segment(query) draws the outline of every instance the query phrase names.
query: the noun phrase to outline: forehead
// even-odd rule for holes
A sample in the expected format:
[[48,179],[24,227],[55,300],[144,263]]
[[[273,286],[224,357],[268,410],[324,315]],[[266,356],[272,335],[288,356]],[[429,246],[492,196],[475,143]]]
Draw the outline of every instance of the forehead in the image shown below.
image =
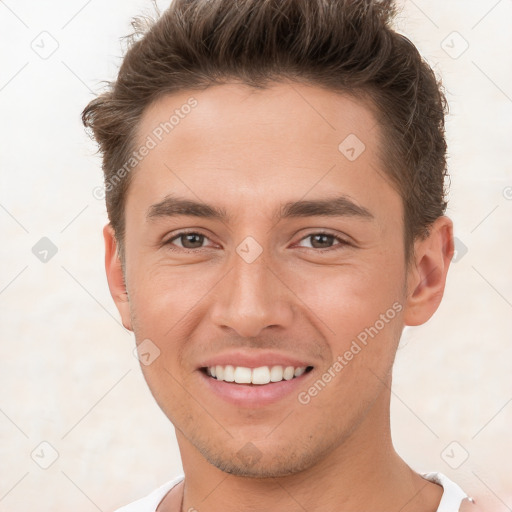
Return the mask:
[[250,145],[262,143],[267,147],[278,146],[300,151],[306,139],[314,144],[323,144],[325,148],[338,151],[338,143],[350,134],[358,135],[362,142],[372,145],[378,132],[377,124],[372,113],[363,102],[351,96],[322,88],[304,84],[279,82],[269,84],[266,88],[260,89],[237,83],[210,86],[203,90],[183,91],[162,97],[147,107],[140,121],[137,135],[138,143],[142,143],[145,136],[151,134],[159,140],[171,134],[176,143],[194,142],[193,135],[209,134],[201,146],[206,147],[220,138],[225,146],[231,141],[237,144],[246,143]]
[[[165,96],[152,103],[145,111],[138,126],[136,148],[145,144],[152,147],[136,167],[127,200],[141,204],[153,203],[170,192],[197,199],[214,198],[214,202],[242,206],[242,203],[263,206],[266,201],[272,202],[278,194],[291,201],[310,194],[317,196],[339,192],[369,203],[387,200],[387,195],[396,202],[396,192],[389,187],[379,156],[380,129],[370,109],[363,103],[353,97],[310,85],[291,83],[274,83],[262,90],[236,83],[211,86],[203,90],[189,90]],[[379,194],[370,193],[372,186],[385,191]]]

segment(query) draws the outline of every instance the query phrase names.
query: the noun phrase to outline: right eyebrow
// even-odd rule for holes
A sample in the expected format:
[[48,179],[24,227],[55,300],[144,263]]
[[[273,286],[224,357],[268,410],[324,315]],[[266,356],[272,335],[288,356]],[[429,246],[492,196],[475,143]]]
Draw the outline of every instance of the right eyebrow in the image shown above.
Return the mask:
[[229,216],[223,208],[217,207],[204,203],[191,200],[173,195],[167,195],[163,200],[150,206],[145,217],[149,220],[156,218],[180,216],[191,216],[216,219],[225,222],[229,221]]

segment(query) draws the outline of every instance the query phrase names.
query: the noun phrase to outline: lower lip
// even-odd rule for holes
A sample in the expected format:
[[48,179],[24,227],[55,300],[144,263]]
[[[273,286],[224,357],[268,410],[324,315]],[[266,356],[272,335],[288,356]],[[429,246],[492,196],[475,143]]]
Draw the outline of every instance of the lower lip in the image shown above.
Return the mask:
[[224,400],[239,407],[249,407],[253,408],[272,404],[295,392],[296,396],[302,390],[306,390],[305,382],[313,370],[292,379],[263,385],[253,385],[232,383],[218,380],[207,375],[203,370],[197,370],[203,382],[211,391]]

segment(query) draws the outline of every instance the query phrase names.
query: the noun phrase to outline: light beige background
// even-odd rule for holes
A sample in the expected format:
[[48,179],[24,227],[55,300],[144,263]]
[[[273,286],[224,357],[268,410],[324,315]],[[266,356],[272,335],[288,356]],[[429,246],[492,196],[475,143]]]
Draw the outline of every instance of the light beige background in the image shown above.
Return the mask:
[[[1,148],[0,220],[2,233],[0,276],[1,345],[0,402],[0,511],[109,511],[141,496],[182,472],[173,428],[151,397],[133,353],[134,339],[121,325],[104,278],[102,228],[106,220],[105,206],[91,192],[103,183],[98,156],[80,124],[79,114],[104,80],[114,78],[121,57],[120,37],[130,33],[129,17],[149,8],[149,1],[83,0],[40,2],[5,0],[0,3],[1,64],[0,68]],[[511,156],[512,110],[512,0],[446,1],[406,0],[397,24],[442,76],[452,111],[447,121],[452,182],[449,215],[454,219],[459,253],[450,271],[444,303],[426,326],[406,330],[396,359],[392,405],[392,432],[397,451],[418,471],[441,470],[474,496],[484,496],[490,510],[512,510],[512,255],[512,167]],[[59,248],[57,254],[44,264],[31,251],[40,238],[47,237]],[[59,456],[47,470],[39,466],[51,462],[54,449]]]

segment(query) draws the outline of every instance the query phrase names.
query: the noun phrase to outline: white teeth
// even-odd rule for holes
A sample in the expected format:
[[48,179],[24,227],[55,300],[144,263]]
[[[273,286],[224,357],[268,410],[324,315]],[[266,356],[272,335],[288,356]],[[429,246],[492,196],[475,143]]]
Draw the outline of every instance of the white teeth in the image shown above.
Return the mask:
[[250,369],[252,368],[229,365],[224,366],[216,365],[206,369],[208,375],[214,377],[218,380],[222,380],[226,382],[234,382],[240,384],[249,384],[264,385],[273,382],[279,382],[283,380],[290,380],[305,373],[306,367],[299,367],[287,366],[285,367],[278,365],[270,367],[266,366]]
[[232,365],[228,365],[224,367],[224,378],[223,380],[227,382],[234,382],[235,380],[234,372],[234,368]]
[[283,367],[281,366],[273,366],[270,371],[270,381],[273,382],[278,382],[282,380],[283,380]]
[[295,369],[294,374],[295,377],[299,377],[301,375],[305,372],[305,368],[301,367]]
[[286,367],[283,373],[283,378],[286,380],[291,380],[294,376],[294,367],[290,366],[289,366],[287,367]]
[[264,366],[265,367],[260,367],[252,369],[252,383],[255,384],[268,384],[270,381],[270,371],[268,367]]
[[[242,367],[236,367],[235,371],[234,372],[234,376],[235,382],[240,384],[243,383],[251,383],[251,375],[252,373],[250,368]],[[221,380],[223,379],[218,379]]]

